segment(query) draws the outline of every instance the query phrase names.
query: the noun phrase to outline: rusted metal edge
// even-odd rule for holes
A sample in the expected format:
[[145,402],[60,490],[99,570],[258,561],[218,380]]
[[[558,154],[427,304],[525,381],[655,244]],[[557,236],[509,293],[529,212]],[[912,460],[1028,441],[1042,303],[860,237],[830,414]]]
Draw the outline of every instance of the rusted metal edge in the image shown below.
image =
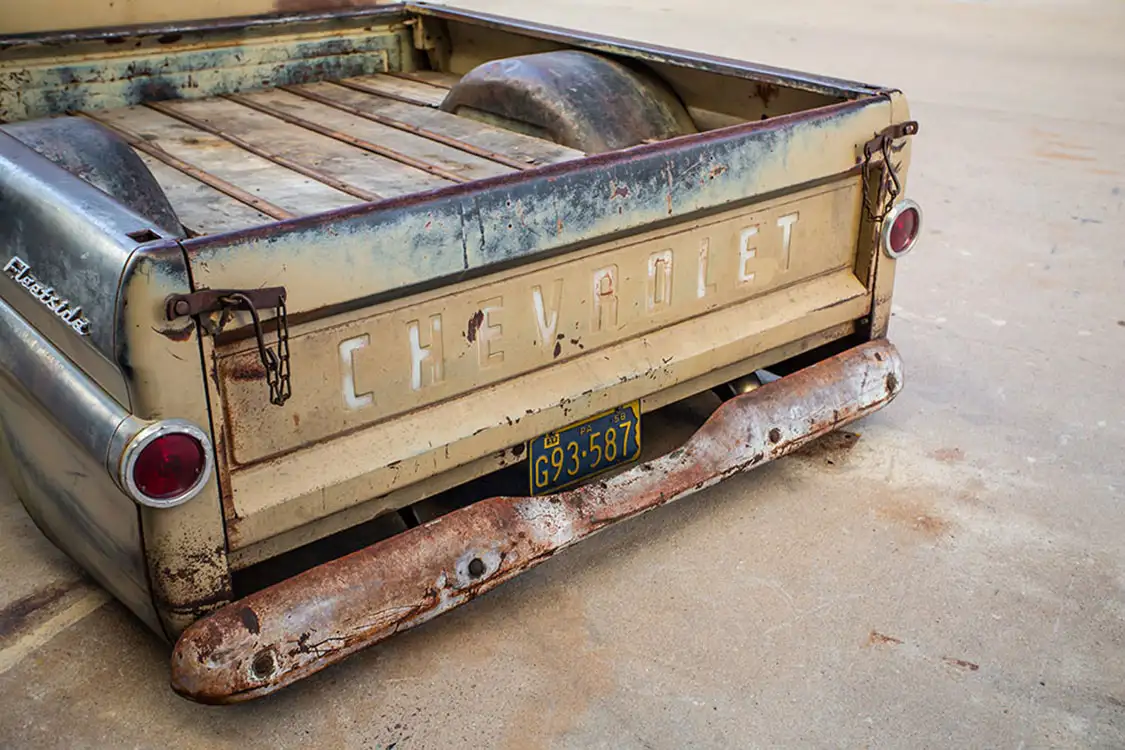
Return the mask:
[[188,176],[213,188],[240,202],[276,219],[282,220],[295,218],[296,215],[270,202],[253,195],[231,183],[172,155],[128,129],[105,118],[83,111],[77,115],[90,119],[120,135],[133,148],[158,160]]
[[364,93],[378,96],[400,102],[432,109],[437,109],[437,105],[427,101],[411,97],[395,92],[387,91],[366,83],[344,79],[332,81],[332,83],[357,91]]
[[861,82],[805,73],[793,70],[651,44],[646,44],[611,36],[571,30],[561,27],[486,13],[421,2],[406,4],[408,12],[445,20],[492,28],[611,54],[625,55],[654,62],[665,63],[744,78],[835,96],[846,94],[853,96],[871,95],[883,91],[885,87]]
[[790,452],[813,439],[884,406],[900,392],[903,380],[901,361],[895,348],[884,338],[854,348],[724,403],[683,447],[610,478],[552,496],[490,498],[303,573],[229,605],[188,627],[176,644],[171,661],[172,687],[183,696],[204,703],[233,703],[260,697],[308,676],[345,657],[465,603],[608,526],[686,496]]
[[470,178],[449,171],[425,161],[402,153],[390,148],[334,129],[303,117],[297,116],[239,94],[226,94],[223,98],[279,119],[285,122],[317,133],[447,180],[458,183],[470,182]]
[[279,90],[317,102],[365,119],[430,140],[473,155],[519,170],[531,169],[531,164],[513,159],[505,155],[479,147],[456,138],[439,133],[377,113],[368,112],[315,92],[292,86],[278,86]]
[[236,135],[229,133],[202,120],[187,114],[164,102],[145,102],[144,106],[222,139],[240,148],[280,166],[308,177],[349,195],[370,202],[384,197],[376,193],[357,187],[314,168],[307,166],[275,152],[255,145]]

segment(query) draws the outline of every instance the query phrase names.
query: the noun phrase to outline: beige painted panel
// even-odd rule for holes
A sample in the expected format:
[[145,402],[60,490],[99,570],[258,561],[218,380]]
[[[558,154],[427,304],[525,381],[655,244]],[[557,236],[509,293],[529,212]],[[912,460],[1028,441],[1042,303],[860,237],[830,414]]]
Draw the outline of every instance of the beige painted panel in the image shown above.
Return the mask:
[[323,321],[290,331],[293,395],[283,409],[265,408],[265,387],[256,349],[244,342],[221,355],[219,368],[227,427],[235,464],[250,463],[418,408],[571,359],[595,356],[604,347],[840,268],[852,268],[859,215],[859,180],[846,181],[657,231],[482,280],[433,296],[420,298],[326,328]]
[[[267,536],[246,546],[238,546],[248,533],[256,533],[276,527],[289,528],[293,522],[289,518],[301,512],[301,501],[272,505],[250,519],[234,519],[231,525],[234,540],[230,556],[232,568],[241,569],[355,525],[368,521],[381,513],[400,508],[522,460],[526,448],[520,443],[515,447],[501,450],[368,500],[361,498],[358,503],[273,536]],[[792,341],[688,380],[681,380],[671,387],[641,398],[641,411],[647,413],[732,380],[854,333],[856,323],[848,321]]]
[[592,354],[519,378],[505,381],[463,398],[453,399],[303,450],[233,472],[230,481],[231,499],[227,527],[229,544],[233,549],[252,544],[365,501],[382,496],[630,400],[644,397],[860,317],[871,305],[868,292],[848,268],[818,277],[641,336]]
[[[0,1],[0,34],[8,34],[70,30],[108,26],[187,21],[262,14],[283,11],[325,10],[342,7],[340,0],[198,0],[188,3],[165,0],[39,0],[35,2],[21,2],[17,0]],[[387,4],[388,0],[367,0],[353,4],[357,6]]]

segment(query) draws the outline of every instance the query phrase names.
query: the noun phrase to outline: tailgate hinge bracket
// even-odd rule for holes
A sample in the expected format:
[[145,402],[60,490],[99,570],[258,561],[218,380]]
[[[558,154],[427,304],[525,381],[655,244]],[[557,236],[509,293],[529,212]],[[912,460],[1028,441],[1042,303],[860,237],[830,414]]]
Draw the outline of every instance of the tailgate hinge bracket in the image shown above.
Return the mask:
[[[863,196],[864,206],[870,220],[878,225],[883,220],[902,190],[902,184],[898,174],[899,166],[893,159],[893,154],[902,150],[904,144],[895,145],[897,140],[917,134],[919,127],[917,121],[911,120],[889,126],[863,145]],[[871,194],[872,175],[876,155],[881,155],[884,166],[873,201]]]
[[[260,359],[265,371],[270,393],[270,403],[282,406],[291,395],[289,340],[286,304],[286,290],[283,286],[250,290],[202,290],[194,293],[171,295],[166,301],[165,313],[168,320],[219,312],[225,315],[238,311],[248,312],[251,318]],[[277,337],[274,348],[267,346],[259,309],[274,309]]]

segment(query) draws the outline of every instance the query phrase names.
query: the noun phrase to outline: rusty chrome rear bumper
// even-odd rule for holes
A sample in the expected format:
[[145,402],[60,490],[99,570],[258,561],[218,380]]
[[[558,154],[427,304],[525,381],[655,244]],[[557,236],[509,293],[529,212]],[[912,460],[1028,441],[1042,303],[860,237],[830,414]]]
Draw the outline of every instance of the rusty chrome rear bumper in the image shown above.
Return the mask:
[[607,479],[547,497],[498,497],[484,500],[339,559],[321,565],[233,603],[191,625],[178,640],[172,658],[172,686],[180,695],[205,703],[239,702],[268,694],[405,629],[416,626],[483,593],[609,525],[676,500],[790,452],[813,439],[884,406],[902,387],[902,366],[896,349],[887,341],[877,339],[725,402],[683,447]]

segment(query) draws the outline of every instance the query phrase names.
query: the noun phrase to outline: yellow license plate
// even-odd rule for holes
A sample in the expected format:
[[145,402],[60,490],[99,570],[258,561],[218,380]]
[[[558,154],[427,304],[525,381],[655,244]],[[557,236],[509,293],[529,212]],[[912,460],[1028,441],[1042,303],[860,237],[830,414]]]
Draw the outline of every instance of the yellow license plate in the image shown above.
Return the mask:
[[640,418],[639,401],[634,401],[556,431],[545,434],[529,442],[530,494],[544,494],[562,489],[617,466],[638,459],[641,449]]

